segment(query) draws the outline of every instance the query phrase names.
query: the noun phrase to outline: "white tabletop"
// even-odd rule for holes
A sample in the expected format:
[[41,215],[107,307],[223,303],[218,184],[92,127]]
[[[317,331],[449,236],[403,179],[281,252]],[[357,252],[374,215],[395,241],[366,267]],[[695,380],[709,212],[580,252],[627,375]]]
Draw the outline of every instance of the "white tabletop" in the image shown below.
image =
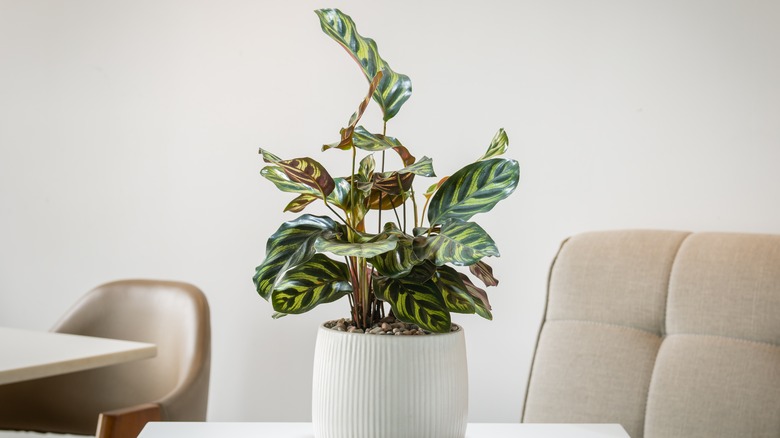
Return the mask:
[[[248,423],[234,422],[230,423],[208,422],[150,422],[145,427],[137,438],[220,438],[224,437],[237,438],[314,438],[311,423]],[[621,426],[616,424],[530,424],[508,423],[469,423],[465,438],[630,438]]]
[[0,384],[9,383],[67,373],[154,357],[156,353],[156,346],[152,344],[49,332],[34,331],[0,327]]

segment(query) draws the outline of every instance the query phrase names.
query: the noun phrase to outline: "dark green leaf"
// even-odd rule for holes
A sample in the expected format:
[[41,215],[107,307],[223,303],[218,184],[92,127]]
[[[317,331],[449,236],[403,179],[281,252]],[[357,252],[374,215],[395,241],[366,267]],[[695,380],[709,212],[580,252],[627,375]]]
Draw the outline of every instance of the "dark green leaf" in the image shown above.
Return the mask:
[[468,292],[458,272],[454,269],[448,266],[442,266],[437,268],[436,275],[434,278],[449,311],[468,314],[475,313],[475,307],[474,300]]
[[412,245],[412,240],[406,235],[393,223],[386,223],[383,233],[379,234],[380,238],[394,238],[397,242],[396,248],[392,250],[369,259],[370,262],[380,275],[393,278],[400,278],[408,275],[412,269],[420,261],[415,257]]
[[449,332],[451,325],[451,317],[439,290],[434,281],[430,280],[423,283],[402,281],[381,277],[377,277],[374,282],[374,292],[378,298],[389,303],[395,316],[402,321],[416,324],[422,328],[434,332]]
[[482,258],[488,256],[499,256],[498,249],[492,239],[477,223],[452,220],[442,226],[439,234],[425,238],[421,236],[417,238],[415,249],[418,258],[431,260],[438,266],[449,264],[461,266],[471,265],[477,262]]
[[253,278],[257,291],[263,298],[268,299],[275,286],[281,279],[285,271],[311,258],[315,254],[314,243],[323,232],[344,232],[344,226],[338,224],[328,217],[308,215],[303,215],[296,219],[286,222],[268,239],[266,247],[266,257],[262,264],[256,268],[256,272]]
[[495,158],[489,160],[476,162],[466,166],[455,173],[446,181],[442,185],[432,198],[429,205],[428,218],[430,224],[441,224],[450,219],[458,219],[466,221],[476,214],[489,211],[500,201],[509,196],[516,188],[519,178],[519,167],[517,161]]
[[342,262],[335,261],[322,254],[315,254],[311,259],[290,269],[279,284],[275,288],[271,294],[271,301],[275,311],[287,314],[299,314],[310,310],[319,304],[335,301],[353,290],[349,281],[350,276],[347,265]]
[[354,21],[347,15],[336,9],[322,9],[316,11],[321,23],[323,31],[341,45],[360,65],[364,74],[369,81],[373,79],[378,72],[382,71],[384,74],[373,96],[382,109],[386,122],[396,115],[405,101],[411,96],[412,88],[411,81],[408,76],[397,73],[392,70],[387,62],[380,57],[375,41],[369,38],[365,38],[358,34]]

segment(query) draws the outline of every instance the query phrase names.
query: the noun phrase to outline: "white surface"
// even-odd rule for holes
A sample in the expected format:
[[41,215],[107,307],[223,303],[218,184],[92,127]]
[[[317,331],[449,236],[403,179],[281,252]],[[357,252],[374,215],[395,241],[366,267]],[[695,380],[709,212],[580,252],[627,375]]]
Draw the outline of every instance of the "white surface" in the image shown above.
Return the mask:
[[445,334],[421,336],[385,336],[347,333],[319,327],[315,354],[312,402],[312,419],[319,438],[385,438],[414,437],[420,430],[439,438],[462,436],[466,428],[468,407],[468,375],[464,334],[462,330]]
[[156,346],[152,344],[48,332],[41,332],[0,327],[0,384],[10,383],[89,369],[154,357],[156,353]]
[[[262,437],[285,438],[314,438],[311,423],[207,423],[153,422],[146,425],[138,438],[253,438]],[[500,424],[470,423],[466,432],[466,438],[626,438],[630,438],[620,425],[612,424],[530,424],[504,423]]]
[[[0,0],[0,325],[46,330],[86,291],[106,281],[131,277],[170,278],[192,282],[204,290],[212,307],[213,349],[209,419],[220,421],[310,421],[311,373],[317,327],[324,320],[347,316],[346,300],[321,306],[308,314],[271,320],[272,307],[254,293],[251,278],[264,253],[266,238],[294,214],[280,212],[291,198],[260,177],[260,145],[285,158],[312,156],[341,176],[349,167],[347,152],[320,152],[320,145],[335,141],[368,88],[350,57],[322,32],[312,8],[333,6],[353,16],[361,34],[374,38],[392,68],[411,77],[415,92],[387,128],[418,157],[429,156],[441,177],[481,155],[498,127],[505,127],[510,139],[509,155],[521,163],[521,180],[517,191],[490,213],[473,218],[495,239],[503,257],[489,261],[501,284],[488,290],[495,320],[455,314],[466,330],[470,386],[470,422],[518,422],[532,353],[544,307],[547,270],[562,239],[579,231],[618,228],[660,228],[780,233],[780,3],[776,0],[515,0],[280,1],[276,0]],[[382,129],[373,102],[361,121],[368,129]],[[421,177],[418,194],[434,182]]]

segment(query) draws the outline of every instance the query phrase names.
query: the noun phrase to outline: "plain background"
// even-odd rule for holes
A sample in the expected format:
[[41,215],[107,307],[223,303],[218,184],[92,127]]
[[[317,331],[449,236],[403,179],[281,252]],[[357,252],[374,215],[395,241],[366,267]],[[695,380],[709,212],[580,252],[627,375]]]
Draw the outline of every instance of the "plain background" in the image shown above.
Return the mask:
[[[341,175],[347,173],[349,156],[339,151],[320,152],[320,145],[334,141],[365,93],[368,85],[349,56],[320,30],[314,8],[339,7],[354,18],[361,34],[376,39],[382,56],[398,71],[411,76],[415,93],[387,128],[416,155],[433,157],[438,175],[447,175],[480,156],[498,128],[505,127],[511,142],[508,155],[521,163],[521,183],[516,193],[489,214],[474,218],[496,239],[503,257],[491,261],[501,285],[489,290],[495,317],[491,323],[473,315],[455,318],[466,327],[470,382],[470,421],[518,422],[533,348],[543,312],[548,267],[562,239],[587,230],[639,228],[780,233],[780,2],[748,0],[349,1],[187,0],[0,0],[0,325],[47,330],[81,294],[101,283],[122,278],[163,278],[192,282],[207,293],[212,308],[213,358],[209,419],[216,421],[309,421],[311,367],[317,324],[347,314],[346,300],[323,306],[308,314],[273,320],[271,306],[255,294],[251,278],[264,253],[266,238],[294,215],[280,211],[291,198],[260,177],[259,146],[284,157],[313,156]],[[380,114],[373,104],[362,122],[373,131],[381,130]]]

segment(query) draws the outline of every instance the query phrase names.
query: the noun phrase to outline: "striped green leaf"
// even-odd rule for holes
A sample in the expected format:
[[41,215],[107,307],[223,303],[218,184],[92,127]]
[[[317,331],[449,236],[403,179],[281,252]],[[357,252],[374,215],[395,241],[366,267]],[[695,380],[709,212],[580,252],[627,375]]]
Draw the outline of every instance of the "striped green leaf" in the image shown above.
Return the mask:
[[334,178],[335,186],[334,190],[327,197],[327,202],[340,208],[346,211],[350,209],[350,191],[351,189],[349,181],[344,178],[336,177],[338,178]]
[[426,239],[419,236],[415,250],[418,258],[431,260],[438,266],[449,264],[464,266],[475,264],[482,258],[488,256],[500,256],[495,243],[485,230],[475,223],[456,220],[450,220],[442,226],[439,234],[431,236]]
[[412,173],[420,176],[429,177],[436,177],[432,164],[432,159],[428,157],[424,156],[418,161],[397,171],[400,174]]
[[276,285],[287,270],[310,259],[315,253],[314,245],[318,237],[325,232],[343,232],[344,226],[338,224],[328,217],[308,215],[303,215],[296,219],[283,223],[275,233],[269,237],[266,247],[266,257],[262,264],[256,268],[256,272],[253,279],[258,293],[267,300]]
[[448,332],[451,327],[451,316],[436,284],[433,280],[422,282],[410,282],[381,277],[377,277],[374,282],[374,292],[378,298],[389,303],[395,316],[402,321],[416,324],[422,328],[434,332]]
[[356,148],[371,152],[381,151],[401,146],[401,144],[396,138],[377,134],[371,133],[362,126],[359,126],[355,128],[353,135],[353,143]]
[[[322,193],[308,185],[291,180],[280,167],[274,166],[266,166],[260,172],[262,176],[270,181],[281,191],[285,192],[312,195],[319,199],[322,199]],[[350,188],[349,182],[343,178],[333,178],[334,184],[334,189],[326,198],[328,203],[335,205],[344,210],[348,209],[348,196]],[[302,202],[303,199],[291,202],[291,206],[294,203]],[[284,211],[293,211],[286,209]]]
[[320,198],[316,195],[304,193],[300,195],[287,204],[283,211],[288,212],[292,212],[296,213],[301,212],[307,206]]
[[384,115],[383,119],[387,121],[396,115],[405,101],[411,96],[412,88],[411,81],[408,76],[394,72],[386,61],[380,57],[375,41],[358,34],[354,21],[347,15],[336,9],[322,9],[316,11],[320,21],[323,31],[343,47],[359,63],[366,78],[371,81],[380,70],[384,73],[373,96],[375,100],[382,109]]
[[508,137],[503,128],[501,128],[495,135],[490,144],[486,152],[480,157],[478,161],[481,161],[496,157],[502,154],[507,150],[508,146]]
[[406,235],[393,223],[387,223],[384,228],[384,232],[378,235],[385,239],[392,237],[397,240],[397,246],[392,250],[369,259],[370,262],[380,275],[393,278],[401,278],[407,276],[419,261],[415,255],[412,244],[412,240]]
[[313,159],[306,157],[287,160],[282,160],[262,149],[259,150],[265,161],[277,165],[292,182],[296,182],[310,187],[321,193],[323,198],[327,197],[335,188],[335,182],[323,165]]
[[290,269],[271,294],[271,302],[275,311],[286,314],[299,314],[310,310],[319,304],[332,302],[353,291],[349,280],[350,276],[347,265],[342,262],[335,261],[322,254],[316,254],[308,260]]
[[369,154],[360,161],[358,174],[360,181],[366,182],[371,180],[375,167],[375,161],[373,155]]
[[469,293],[458,272],[454,269],[448,266],[442,266],[437,268],[436,274],[434,280],[439,288],[448,310],[452,312],[468,314],[475,313],[475,307],[474,300]]
[[310,187],[301,183],[290,180],[279,166],[266,166],[260,171],[260,175],[272,182],[280,191],[292,193],[309,193],[313,194],[318,192]]
[[445,181],[432,197],[428,208],[428,220],[431,225],[442,224],[449,219],[458,219],[466,221],[476,214],[489,211],[500,201],[509,196],[516,188],[519,178],[519,167],[517,161],[497,158],[469,164],[458,171]]
[[408,275],[414,267],[418,260],[414,253],[411,240],[399,240],[396,247],[391,251],[386,252],[369,259],[369,261],[377,271],[381,275],[392,278],[402,278]]
[[348,242],[344,236],[332,235],[329,233],[323,233],[315,243],[315,249],[320,252],[329,252],[341,256],[350,256],[355,257],[370,258],[395,249],[397,242],[395,238],[379,239],[365,239],[361,242]]

